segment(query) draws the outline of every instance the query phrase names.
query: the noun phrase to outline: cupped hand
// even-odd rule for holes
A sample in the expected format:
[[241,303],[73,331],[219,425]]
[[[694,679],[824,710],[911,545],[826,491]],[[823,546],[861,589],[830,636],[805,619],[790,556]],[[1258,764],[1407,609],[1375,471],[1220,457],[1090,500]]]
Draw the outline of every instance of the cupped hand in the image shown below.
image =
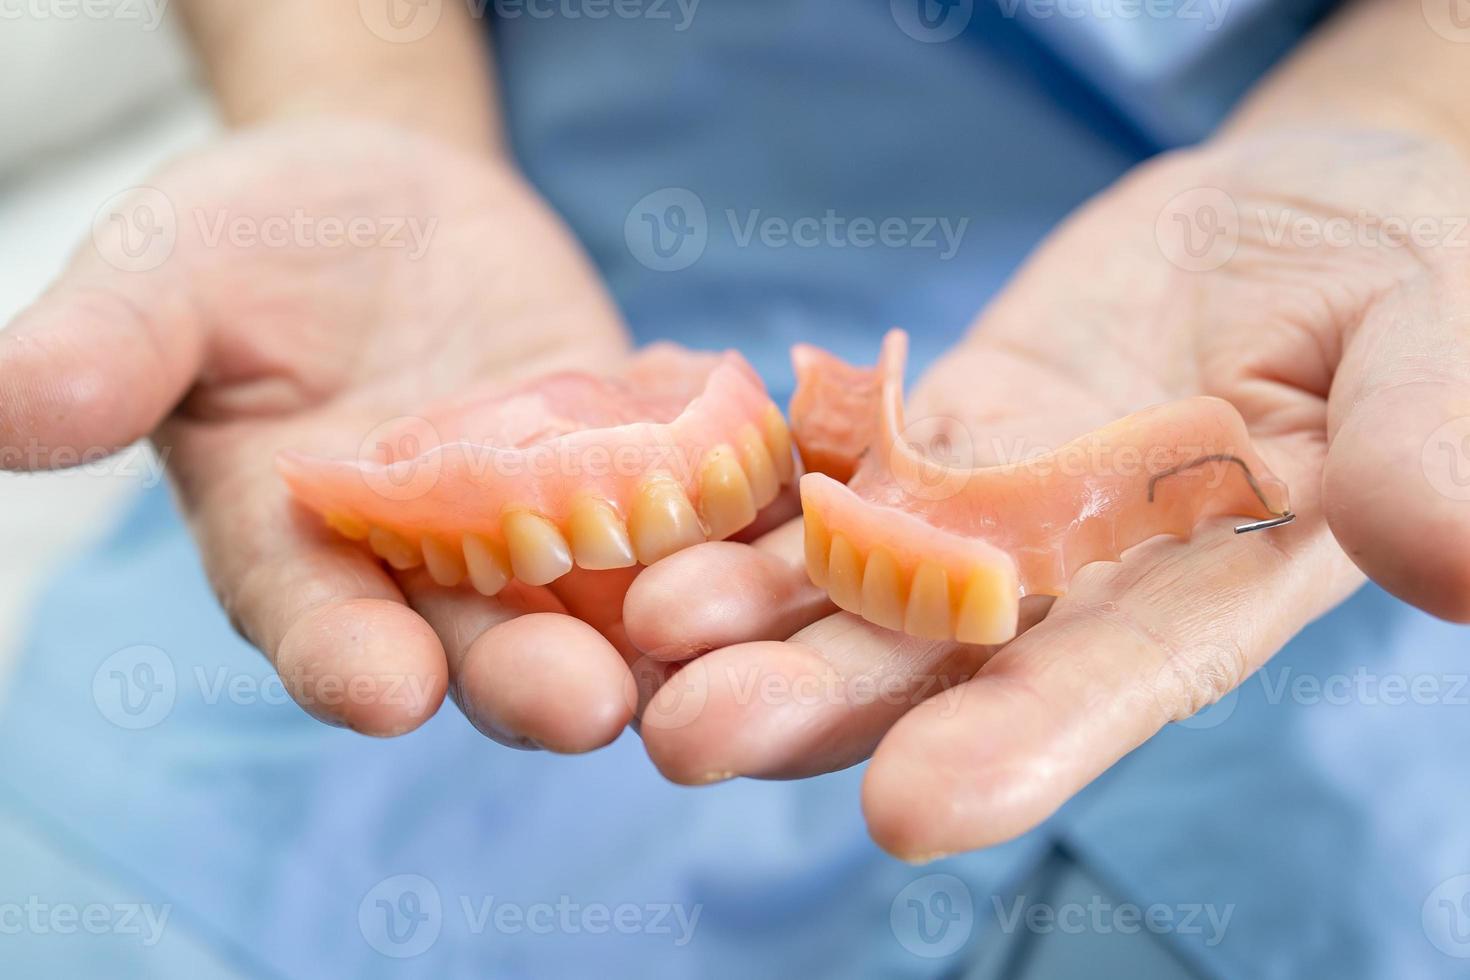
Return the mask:
[[354,456],[376,427],[466,387],[568,367],[604,369],[626,354],[627,339],[613,306],[569,235],[508,165],[458,151],[408,131],[363,123],[314,121],[241,133],[169,167],[110,206],[57,283],[0,335],[0,442],[8,465],[36,469],[92,457],[150,434],[166,459],[220,600],[242,633],[270,657],[295,699],[320,719],[381,736],[412,730],[437,710],[448,688],[477,727],[499,740],[567,751],[590,749],[615,738],[634,712],[619,609],[632,572],[574,573],[547,589],[511,585],[495,598],[435,587],[423,572],[395,574],[291,503],[272,461],[283,447]]
[[910,416],[960,419],[981,455],[1049,448],[1144,406],[1195,394],[1219,395],[1237,405],[1269,467],[1289,485],[1297,521],[1280,529],[1237,536],[1228,517],[1200,525],[1190,540],[1154,537],[1115,562],[1084,567],[1063,598],[1023,603],[1023,633],[1003,647],[975,647],[904,637],[837,610],[805,579],[799,526],[783,527],[748,546],[711,543],[671,557],[636,582],[626,601],[626,627],[640,649],[703,654],[679,670],[649,706],[642,728],[651,756],[671,779],[697,784],[738,775],[788,779],[841,768],[873,755],[862,790],[866,817],[879,844],[913,860],[997,843],[1034,827],[1097,775],[1171,721],[1185,718],[1229,692],[1312,620],[1351,594],[1366,574],[1399,597],[1443,617],[1470,620],[1470,480],[1461,471],[1470,441],[1470,179],[1467,161],[1449,148],[1388,131],[1326,135],[1264,134],[1172,155],[1147,164],[1077,214],[1036,253],[956,348],[932,368],[912,396]]

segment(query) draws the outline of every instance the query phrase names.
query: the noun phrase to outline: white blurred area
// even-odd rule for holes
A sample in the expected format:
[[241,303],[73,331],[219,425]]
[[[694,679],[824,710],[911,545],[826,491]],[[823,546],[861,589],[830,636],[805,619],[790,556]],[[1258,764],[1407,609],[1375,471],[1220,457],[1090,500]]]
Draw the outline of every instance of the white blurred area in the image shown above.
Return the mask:
[[[162,161],[208,138],[217,126],[197,84],[165,0],[0,0],[0,185],[0,326],[43,291],[90,229],[95,211],[113,194],[144,179]],[[0,689],[5,682],[38,592],[62,565],[102,532],[157,468],[141,446],[111,464],[90,465],[86,472],[27,475],[0,473],[0,657]]]

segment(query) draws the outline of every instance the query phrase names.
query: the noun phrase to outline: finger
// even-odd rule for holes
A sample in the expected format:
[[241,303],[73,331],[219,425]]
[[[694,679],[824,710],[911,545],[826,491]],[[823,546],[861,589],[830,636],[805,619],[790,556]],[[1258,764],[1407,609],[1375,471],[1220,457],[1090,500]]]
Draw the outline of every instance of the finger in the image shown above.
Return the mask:
[[1360,578],[1332,541],[1315,499],[1305,499],[1297,524],[1270,533],[1236,536],[1224,521],[1198,528],[1193,542],[1159,537],[1130,552],[1122,564],[1096,564],[1083,569],[1044,621],[1000,651],[973,679],[921,705],[898,721],[879,745],[865,778],[862,800],[874,839],[895,855],[914,860],[995,844],[1036,826],[1072,795],[1168,722],[1187,717],[1232,689],[1308,622],[1352,591]]
[[121,228],[103,223],[52,288],[20,314],[0,336],[0,465],[7,469],[44,469],[77,464],[79,455],[109,451],[128,445],[153,430],[185,393],[198,373],[204,350],[204,337],[184,277],[171,260],[145,271],[129,271],[120,248]]
[[843,611],[805,628],[786,642],[758,641],[720,648],[688,663],[662,687],[644,713],[641,731],[650,757],[667,779],[696,786],[741,775],[765,778],[798,778],[845,768],[867,758],[883,733],[909,708],[972,675],[990,649],[918,639],[882,629]]
[[468,719],[483,733],[501,743],[522,748],[543,748],[562,753],[587,752],[607,744],[619,735],[633,714],[628,694],[629,672],[617,650],[594,627],[567,614],[565,608],[548,590],[511,583],[497,597],[486,597],[465,586],[446,588],[434,584],[422,570],[404,576],[405,594],[442,639],[448,658],[452,694]]
[[389,737],[413,730],[434,714],[442,702],[448,683],[444,649],[428,624],[405,605],[399,586],[370,553],[325,528],[320,519],[292,503],[268,463],[275,448],[260,438],[236,441],[195,433],[189,426],[170,423],[165,434],[178,466],[172,468],[181,504],[192,526],[210,580],[237,630],[270,658],[289,693],[314,717],[367,734]]
[[810,582],[805,569],[801,521],[792,521],[747,545],[728,542],[707,543],[673,554],[645,570],[631,586],[624,604],[624,620],[630,642],[653,659],[684,660],[710,650],[752,640],[785,638],[836,609],[825,593]]
[[1461,262],[1458,274],[1425,275],[1381,299],[1348,343],[1331,392],[1329,425],[1330,449],[1324,479],[1327,518],[1335,535],[1358,566],[1389,592],[1438,616],[1470,623],[1470,482],[1470,332],[1470,263]]

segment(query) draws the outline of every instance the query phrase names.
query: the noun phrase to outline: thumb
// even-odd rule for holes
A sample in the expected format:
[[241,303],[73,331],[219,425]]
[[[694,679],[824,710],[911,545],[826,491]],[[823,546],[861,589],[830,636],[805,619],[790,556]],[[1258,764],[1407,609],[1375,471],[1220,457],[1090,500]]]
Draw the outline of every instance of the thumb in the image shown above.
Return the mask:
[[1324,478],[1324,507],[1331,530],[1350,558],[1379,585],[1400,598],[1443,618],[1470,623],[1470,329],[1470,264],[1456,259],[1455,268],[1433,271],[1383,295],[1348,339],[1330,394],[1328,430],[1330,443]]
[[203,330],[187,289],[188,280],[172,253],[176,234],[174,209],[163,193],[151,188],[137,188],[103,207],[91,234],[57,282],[0,333],[0,469],[19,470],[60,468],[127,445],[153,431],[192,384],[203,356]]

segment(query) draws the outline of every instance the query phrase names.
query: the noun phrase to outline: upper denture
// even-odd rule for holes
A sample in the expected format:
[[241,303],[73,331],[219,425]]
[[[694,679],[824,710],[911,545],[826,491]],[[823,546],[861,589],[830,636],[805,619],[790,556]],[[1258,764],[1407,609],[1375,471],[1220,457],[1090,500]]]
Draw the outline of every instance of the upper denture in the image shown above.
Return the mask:
[[[810,472],[800,480],[809,574],[840,606],[881,625],[917,635],[979,643],[1004,642],[1016,632],[1019,599],[1026,594],[1062,595],[1075,571],[1092,561],[1117,561],[1123,550],[1159,533],[1187,536],[1200,520],[1223,513],[1261,518],[1289,517],[1286,491],[1253,449],[1243,420],[1229,403],[1213,397],[1192,398],[1145,409],[1051,451],[992,467],[957,466],[936,459],[911,441],[904,421],[902,379],[907,337],[897,330],[885,337],[880,363],[864,384],[851,380],[858,369],[842,363],[845,393],[836,407],[824,393],[838,390],[819,376],[831,367],[831,356],[794,353],[799,385],[792,404],[792,430]],[[834,426],[823,414],[854,412],[852,391],[867,392],[868,427]]]
[[399,570],[423,564],[438,583],[451,586],[467,578],[481,593],[494,594],[513,577],[533,586],[551,583],[572,568],[609,569],[649,563],[694,543],[726,537],[744,527],[796,476],[791,441],[784,420],[756,374],[738,354],[696,354],[671,345],[654,345],[611,375],[550,374],[508,391],[468,398],[386,426],[365,444],[357,458],[332,458],[288,452],[279,456],[278,467],[294,495],[340,533],[365,542],[384,560]]

